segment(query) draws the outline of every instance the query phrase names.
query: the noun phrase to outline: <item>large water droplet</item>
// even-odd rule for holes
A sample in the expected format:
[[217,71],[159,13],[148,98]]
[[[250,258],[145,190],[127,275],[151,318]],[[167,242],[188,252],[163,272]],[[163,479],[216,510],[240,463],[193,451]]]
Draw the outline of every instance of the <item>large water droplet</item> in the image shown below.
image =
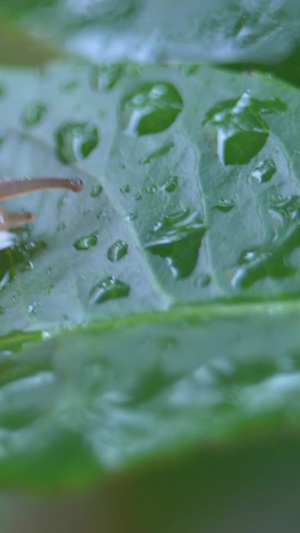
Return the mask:
[[213,207],[218,210],[226,213],[233,209],[235,205],[233,201],[226,199],[220,199]]
[[32,103],[27,105],[23,111],[22,118],[22,122],[24,126],[29,127],[35,126],[36,124],[40,123],[44,116],[47,111],[47,107],[44,103],[38,102],[34,103]]
[[128,133],[134,135],[142,135],[162,132],[172,124],[182,110],[183,105],[183,101],[181,96],[173,84],[163,82],[161,83],[148,83],[144,84],[124,98],[121,104],[120,118],[121,126]]
[[271,159],[266,159],[261,161],[260,161],[251,174],[254,178],[255,178],[261,183],[263,183],[269,181],[275,173],[276,171],[276,166],[273,160]]
[[91,233],[91,234],[78,239],[73,243],[73,245],[76,249],[77,250],[87,250],[96,245],[98,241],[98,238],[96,233]]
[[272,239],[258,247],[244,251],[239,260],[239,267],[235,273],[232,280],[232,285],[248,288],[256,281],[265,277],[282,278],[296,273],[297,270],[289,263],[290,256],[293,251],[300,246],[300,197],[294,196],[285,199],[274,198],[270,211],[279,223],[279,225],[274,232]]
[[124,257],[127,254],[128,250],[128,245],[125,241],[121,240],[117,240],[108,250],[107,255],[108,259],[112,262],[114,262],[118,261]]
[[166,216],[158,222],[151,233],[151,240],[144,245],[152,253],[161,257],[165,258],[172,275],[175,278],[184,278],[190,275],[196,266],[200,244],[203,237],[207,229],[200,215],[197,211],[192,211],[188,209]]
[[90,80],[91,87],[99,92],[103,90],[107,91],[113,88],[119,80],[123,72],[124,68],[122,64],[110,64],[112,65],[96,66],[92,68]]
[[109,276],[93,287],[90,293],[90,303],[101,303],[108,300],[113,299],[125,297],[129,294],[130,290],[130,286],[127,284],[115,278],[116,277]]
[[208,144],[217,152],[220,162],[225,165],[230,164],[246,164],[259,152],[266,142],[269,135],[269,128],[267,124],[261,116],[262,113],[272,113],[283,110],[287,107],[278,99],[261,101],[253,98],[247,91],[239,98],[221,102],[211,108],[208,112],[203,123],[205,126],[205,132]]
[[62,125],[56,132],[56,148],[59,159],[66,164],[70,164],[87,157],[97,147],[99,140],[98,131],[96,127],[88,123],[68,122]]

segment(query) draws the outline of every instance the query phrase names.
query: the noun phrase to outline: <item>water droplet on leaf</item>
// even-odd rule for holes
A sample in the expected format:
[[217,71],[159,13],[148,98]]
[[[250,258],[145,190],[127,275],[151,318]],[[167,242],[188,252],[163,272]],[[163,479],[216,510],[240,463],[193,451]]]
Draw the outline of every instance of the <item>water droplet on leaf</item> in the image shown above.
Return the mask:
[[128,213],[125,217],[125,220],[129,221],[133,221],[137,219],[137,214],[133,212]]
[[290,263],[289,259],[292,252],[300,246],[300,197],[296,196],[283,199],[279,197],[275,198],[270,208],[270,213],[274,215],[281,225],[275,229],[273,236],[270,240],[255,248],[246,250],[243,252],[239,260],[239,266],[232,279],[232,285],[244,288],[248,288],[255,282],[265,277],[277,278],[280,279],[295,274],[297,271]]
[[150,154],[146,157],[141,160],[141,163],[144,164],[148,164],[151,160],[161,156],[164,155],[170,151],[170,150],[174,145],[174,143],[173,142],[169,142],[160,148],[156,150]]
[[26,127],[32,127],[40,123],[47,111],[47,107],[44,103],[38,102],[34,103],[32,103],[26,106],[24,110],[23,109],[22,120],[22,124]]
[[173,192],[177,189],[178,185],[178,177],[176,176],[169,176],[165,183],[162,187],[162,191],[163,190],[169,193]]
[[89,235],[76,240],[73,245],[74,246],[76,250],[87,250],[96,245],[98,241],[98,238],[96,233],[92,233]]
[[27,311],[29,315],[36,314],[37,314],[37,310],[39,305],[37,302],[33,302],[27,306]]
[[252,173],[251,172],[252,177],[256,178],[260,183],[263,183],[269,181],[275,173],[276,171],[276,167],[274,161],[271,159],[267,159],[260,161]]
[[156,224],[151,233],[151,240],[145,244],[145,248],[150,252],[166,259],[167,264],[174,278],[184,278],[189,276],[193,271],[197,263],[199,248],[203,237],[207,229],[199,213],[190,209],[186,209],[179,212],[166,216]]
[[75,163],[74,162],[88,157],[91,152],[95,149],[99,141],[98,131],[96,127],[88,123],[66,122],[56,131],[56,144],[57,154],[60,160],[67,164]]
[[140,136],[148,134],[158,133],[163,131],[173,124],[183,107],[183,101],[181,96],[173,84],[161,82],[163,83],[148,83],[144,84],[124,98],[121,104],[120,118],[121,126],[127,133]]
[[261,116],[262,113],[272,113],[286,109],[284,105],[279,99],[261,101],[253,98],[247,91],[239,98],[221,102],[211,108],[206,115],[204,122],[206,138],[209,145],[217,152],[220,162],[225,165],[247,164],[261,149],[266,142],[269,135],[269,127],[265,121]]
[[146,189],[146,193],[151,194],[155,194],[158,189],[159,188],[155,185],[150,185],[152,186],[148,186]]
[[131,189],[129,184],[126,184],[126,185],[120,188],[120,192],[123,194],[128,193],[130,193]]
[[93,67],[91,72],[90,83],[92,88],[100,92],[103,90],[106,91],[112,89],[116,84],[119,80],[123,72],[124,68],[122,64],[110,64],[112,65],[97,66]]
[[63,83],[61,86],[61,88],[62,92],[66,92],[68,93],[73,91],[77,89],[80,85],[79,81],[75,79],[76,80],[71,80]]
[[235,205],[233,201],[226,199],[220,199],[213,207],[218,210],[226,213],[230,211]]
[[111,276],[109,276],[93,287],[90,294],[90,303],[101,303],[108,300],[113,299],[125,297],[129,294],[130,290],[130,286],[127,284]]
[[195,286],[196,288],[203,287],[203,288],[208,286],[210,284],[211,280],[211,276],[203,273],[204,274],[200,274],[195,281]]
[[108,250],[107,255],[108,259],[112,262],[114,262],[118,261],[124,257],[127,254],[128,250],[128,245],[125,241],[121,240],[117,240]]
[[99,184],[99,185],[94,186],[91,191],[91,197],[95,198],[99,196],[102,192],[103,191],[103,187]]

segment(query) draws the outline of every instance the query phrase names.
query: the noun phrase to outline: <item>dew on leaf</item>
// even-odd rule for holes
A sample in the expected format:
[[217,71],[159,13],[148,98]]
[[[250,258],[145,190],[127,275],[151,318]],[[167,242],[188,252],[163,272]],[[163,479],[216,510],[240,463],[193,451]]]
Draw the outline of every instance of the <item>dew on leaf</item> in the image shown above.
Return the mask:
[[267,124],[261,116],[264,113],[273,113],[285,110],[285,105],[278,99],[261,101],[251,97],[250,93],[246,92],[239,98],[224,101],[217,104],[210,109],[206,115],[203,123],[207,142],[218,155],[220,162],[225,165],[247,164],[262,148],[265,144],[268,138],[270,132]]
[[133,221],[137,219],[137,214],[134,212],[129,212],[125,217],[126,220],[129,221]]
[[54,284],[49,284],[51,285],[46,286],[44,290],[44,294],[46,295],[50,295],[52,292],[54,288]]
[[88,157],[93,150],[97,147],[99,140],[98,130],[95,126],[88,123],[71,122],[63,123],[56,132],[56,148],[59,159],[66,164],[70,164]]
[[156,193],[156,192],[158,189],[159,188],[155,185],[151,185],[146,188],[146,193],[151,194],[151,195]]
[[253,177],[259,181],[259,183],[264,183],[270,180],[272,177],[276,172],[276,166],[273,160],[271,159],[267,159],[260,161],[255,168],[251,175]]
[[102,191],[103,191],[103,187],[99,184],[99,185],[94,186],[91,191],[91,197],[95,198],[101,195]]
[[125,97],[121,102],[120,115],[121,126],[128,134],[141,136],[144,135],[162,132],[173,124],[183,107],[183,101],[181,96],[173,84],[162,82],[160,83],[146,83],[141,85],[134,91]]
[[169,142],[156,150],[141,160],[142,165],[143,164],[147,164],[152,160],[168,153],[174,145],[174,143],[173,142]]
[[38,302],[33,301],[35,302],[33,302],[27,306],[27,311],[29,315],[36,314],[37,314],[39,304],[38,303]]
[[110,90],[116,85],[120,78],[124,70],[123,64],[110,64],[112,65],[94,66],[91,71],[90,82],[91,88],[99,92],[104,91]]
[[213,208],[226,213],[233,209],[235,205],[233,201],[226,199],[220,199],[213,207]]
[[22,121],[23,126],[28,127],[32,127],[40,123],[47,111],[47,107],[44,103],[40,102],[36,102],[34,103],[28,104],[23,111],[21,119]]
[[207,287],[210,284],[211,280],[211,276],[207,274],[203,273],[196,278],[196,279],[194,284],[196,288],[202,287],[201,288]]
[[162,186],[161,189],[169,193],[173,192],[177,189],[178,185],[178,177],[176,176],[169,176],[166,181]]
[[158,221],[151,233],[149,242],[145,242],[145,248],[150,252],[161,257],[165,258],[172,275],[175,279],[188,277],[193,271],[197,262],[199,249],[203,237],[207,229],[199,213],[190,209],[186,209],[179,212],[169,215]]
[[248,288],[256,281],[266,277],[281,279],[297,273],[297,270],[290,263],[290,256],[293,251],[300,246],[300,196],[293,196],[283,199],[279,197],[273,199],[273,203],[270,206],[270,212],[279,224],[274,231],[272,238],[268,241],[259,246],[252,249],[245,250],[242,254],[238,262],[239,266],[232,279],[232,285],[236,287]]
[[131,189],[129,184],[128,184],[124,185],[124,186],[120,188],[120,192],[123,194],[130,193]]
[[107,254],[107,258],[112,262],[114,262],[118,261],[124,257],[127,254],[128,250],[128,245],[125,241],[121,240],[117,240],[108,250]]
[[98,238],[96,233],[92,233],[88,235],[80,238],[76,240],[73,244],[76,250],[87,250],[96,245],[98,241]]
[[122,298],[128,296],[130,289],[129,285],[116,278],[112,276],[109,276],[94,286],[90,293],[89,300],[92,303],[96,303],[98,304],[108,300],[113,299]]
[[63,83],[61,86],[61,88],[62,92],[66,92],[68,93],[74,91],[80,86],[80,82],[78,80],[74,79]]
[[65,230],[66,226],[65,222],[61,222],[57,227],[57,231],[61,231]]

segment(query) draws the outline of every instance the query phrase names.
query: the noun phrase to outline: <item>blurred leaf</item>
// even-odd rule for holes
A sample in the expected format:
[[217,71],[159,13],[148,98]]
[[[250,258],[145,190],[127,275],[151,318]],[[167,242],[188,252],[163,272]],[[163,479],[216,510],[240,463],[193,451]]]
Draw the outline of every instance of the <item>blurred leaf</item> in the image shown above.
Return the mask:
[[0,64],[17,65],[40,65],[52,59],[57,58],[61,55],[57,49],[54,52],[54,47],[47,43],[41,39],[36,39],[32,34],[32,36],[15,24],[6,20],[2,15],[0,25]]
[[215,0],[209,3],[196,0],[187,0],[184,4],[178,0],[173,0],[171,8],[168,0],[90,0],[88,2],[56,0],[28,1],[20,0],[0,0],[0,11],[17,21],[32,34],[55,42],[58,47],[73,53],[79,54],[98,62],[115,61],[126,59],[142,61],[173,60],[203,61],[229,63],[236,62],[255,62],[261,64],[274,64],[284,60],[291,54],[299,42],[300,30],[299,20],[300,10],[298,0],[272,1],[266,5],[256,1],[246,2],[237,2],[233,0]]

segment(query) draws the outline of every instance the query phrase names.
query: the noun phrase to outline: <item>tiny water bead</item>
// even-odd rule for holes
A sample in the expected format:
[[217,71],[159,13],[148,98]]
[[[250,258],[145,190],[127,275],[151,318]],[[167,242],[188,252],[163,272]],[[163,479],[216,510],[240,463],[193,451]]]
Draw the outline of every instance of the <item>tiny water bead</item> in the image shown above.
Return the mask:
[[40,123],[44,117],[47,111],[47,107],[44,103],[40,102],[36,102],[34,103],[28,104],[24,109],[21,117],[22,123],[25,127],[32,127]]
[[122,129],[128,134],[140,136],[150,134],[162,132],[172,125],[183,108],[183,101],[181,96],[173,84],[162,82],[158,83],[146,83],[141,85],[134,91],[129,94],[122,100],[120,110],[120,121]]
[[161,189],[166,192],[171,193],[175,191],[177,189],[178,185],[178,177],[176,176],[169,176],[166,181],[162,186]]
[[95,246],[96,246],[97,242],[98,242],[98,238],[96,233],[92,233],[88,235],[80,238],[76,240],[73,244],[76,250],[83,251],[83,250],[87,250]]
[[70,80],[68,81],[63,83],[60,88],[61,88],[61,91],[64,92],[69,93],[74,91],[80,87],[80,83],[79,80],[73,79],[75,80]]
[[203,123],[207,142],[218,155],[220,162],[225,165],[229,165],[247,164],[260,151],[267,141],[270,132],[268,125],[261,116],[261,114],[275,113],[286,109],[285,104],[278,99],[265,100],[261,101],[252,97],[249,92],[245,92],[241,97],[220,102],[211,108],[207,113]]
[[267,159],[260,161],[251,174],[251,176],[258,180],[259,183],[264,183],[269,181],[276,172],[276,166],[273,160],[271,159]]
[[97,147],[99,140],[98,130],[95,126],[86,122],[82,123],[76,122],[67,122],[62,124],[56,132],[56,149],[59,159],[66,164],[70,164],[88,157],[93,150]]
[[151,195],[156,193],[158,189],[158,187],[154,184],[155,185],[151,185],[146,188],[146,192],[147,194],[151,194]]
[[91,191],[91,197],[95,198],[101,195],[102,191],[103,191],[103,187],[99,184],[99,185],[94,186]]
[[148,251],[165,259],[170,270],[172,276],[176,279],[188,277],[193,271],[197,263],[199,249],[203,237],[207,229],[199,212],[187,208],[183,210],[164,217],[163,219],[158,221],[151,233],[150,241],[145,243],[145,247]]
[[262,245],[252,249],[245,250],[238,261],[239,267],[236,271],[232,279],[232,285],[237,287],[248,288],[255,282],[265,277],[277,278],[280,279],[297,273],[298,269],[293,267],[290,263],[290,256],[292,252],[300,246],[300,196],[292,196],[284,199],[280,197],[274,198],[269,210],[280,224],[280,228],[276,227],[272,238]]
[[134,212],[130,212],[125,216],[125,220],[131,222],[129,221],[133,221],[137,219],[137,214]]
[[120,192],[123,194],[129,193],[131,192],[131,188],[129,184],[127,184],[125,185],[120,188]]
[[174,143],[173,142],[169,142],[156,150],[141,160],[142,165],[143,164],[147,164],[151,162],[152,160],[162,156],[166,154],[174,147]]
[[128,252],[128,245],[125,241],[121,240],[117,240],[108,250],[107,254],[107,258],[112,262],[114,262],[118,261],[124,257]]
[[89,299],[90,303],[96,303],[98,304],[108,300],[122,298],[128,296],[130,290],[130,286],[122,281],[112,276],[108,276],[96,285],[91,290]]
[[107,91],[113,89],[121,77],[124,70],[124,64],[110,64],[112,65],[94,66],[91,71],[90,82],[91,88],[99,92],[103,91]]
[[211,282],[211,277],[209,274],[203,273],[196,278],[194,285],[197,288],[204,288],[208,286]]
[[226,213],[232,210],[235,206],[234,202],[230,200],[226,199],[220,199],[213,207],[213,208]]

